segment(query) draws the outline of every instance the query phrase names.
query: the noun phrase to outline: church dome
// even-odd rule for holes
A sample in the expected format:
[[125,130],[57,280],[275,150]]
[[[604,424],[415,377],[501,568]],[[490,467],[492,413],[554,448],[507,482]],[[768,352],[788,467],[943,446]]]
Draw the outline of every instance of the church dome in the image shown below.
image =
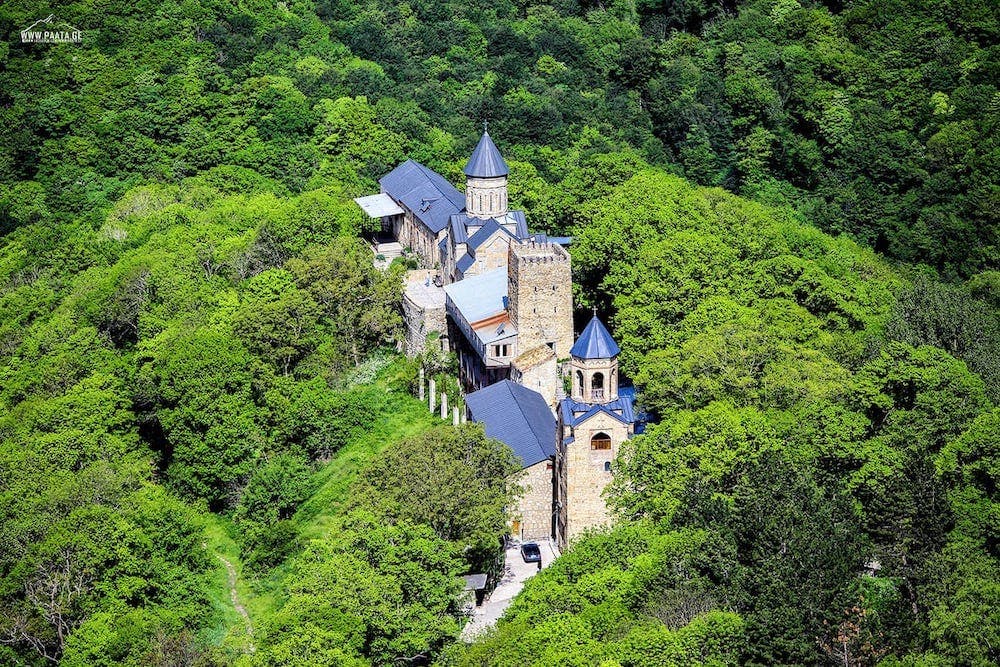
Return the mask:
[[465,175],[469,177],[482,178],[491,178],[505,176],[509,173],[508,167],[496,146],[487,132],[484,132],[464,169]]
[[613,338],[596,314],[583,331],[571,349],[570,355],[579,359],[610,359],[619,354],[620,350]]

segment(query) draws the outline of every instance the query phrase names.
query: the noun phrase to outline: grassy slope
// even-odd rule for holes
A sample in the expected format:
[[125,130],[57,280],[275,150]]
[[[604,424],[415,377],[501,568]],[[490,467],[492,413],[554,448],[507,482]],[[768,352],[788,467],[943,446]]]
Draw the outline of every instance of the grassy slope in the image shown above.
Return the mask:
[[[316,473],[317,489],[311,497],[302,504],[293,520],[297,523],[303,541],[321,538],[333,523],[347,499],[350,488],[359,471],[382,450],[442,422],[429,412],[426,404],[409,395],[404,388],[402,364],[394,363],[380,373],[375,383],[386,391],[389,401],[384,413],[371,415],[374,421],[372,430],[344,445],[328,463]],[[214,553],[224,555],[241,574],[237,586],[238,595],[248,611],[255,628],[262,628],[267,620],[283,603],[288,566],[284,565],[275,568],[263,579],[250,582],[243,578],[239,547],[230,535],[230,527],[226,519],[213,515],[207,534],[207,547]],[[225,644],[240,652],[246,645],[243,622],[230,603],[226,568],[219,561],[210,595],[220,611],[220,624],[205,638],[214,644]]]

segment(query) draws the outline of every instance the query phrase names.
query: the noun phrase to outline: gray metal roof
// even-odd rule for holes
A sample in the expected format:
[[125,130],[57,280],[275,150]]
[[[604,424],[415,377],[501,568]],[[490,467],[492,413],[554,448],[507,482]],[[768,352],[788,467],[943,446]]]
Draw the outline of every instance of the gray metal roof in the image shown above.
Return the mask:
[[555,456],[556,450],[556,423],[546,402],[539,393],[507,379],[465,396],[465,402],[469,409],[473,421],[484,424],[486,435],[506,443],[522,461],[522,465],[526,468]]
[[407,160],[380,179],[380,184],[384,192],[413,212],[416,218],[435,234],[446,227],[451,216],[464,210],[465,206],[465,196],[443,177],[425,166],[412,160]]
[[354,199],[355,203],[371,218],[380,218],[390,216],[403,214],[404,212],[389,195],[383,193],[374,195],[359,197]]
[[484,132],[464,169],[464,173],[468,176],[486,178],[504,176],[509,173],[508,167],[496,146],[487,132]]
[[454,305],[470,325],[476,322],[501,313],[505,311],[505,300],[508,290],[507,277],[507,267],[502,267],[446,285],[444,289]]
[[619,354],[620,350],[613,338],[600,320],[595,315],[583,331],[570,350],[571,356],[583,359],[600,359],[611,358]]

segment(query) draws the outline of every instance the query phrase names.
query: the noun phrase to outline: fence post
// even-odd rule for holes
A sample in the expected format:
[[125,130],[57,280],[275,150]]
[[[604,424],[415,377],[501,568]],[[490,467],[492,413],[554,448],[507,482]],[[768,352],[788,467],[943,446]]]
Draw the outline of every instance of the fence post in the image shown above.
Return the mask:
[[425,372],[423,366],[419,370],[419,379],[418,398],[421,402],[425,400]]
[[447,409],[447,394],[443,392],[441,396],[440,411],[440,416],[442,420],[446,419],[448,410]]
[[434,379],[429,379],[429,411],[433,413],[435,409],[436,401],[436,387]]

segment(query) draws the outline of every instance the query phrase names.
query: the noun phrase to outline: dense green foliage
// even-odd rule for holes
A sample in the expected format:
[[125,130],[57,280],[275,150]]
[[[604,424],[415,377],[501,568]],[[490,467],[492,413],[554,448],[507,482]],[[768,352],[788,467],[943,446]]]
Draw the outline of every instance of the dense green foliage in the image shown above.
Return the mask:
[[784,211],[772,210],[656,172],[643,172],[592,203],[573,255],[586,294],[614,314],[623,370],[634,377],[660,422],[629,442],[618,460],[610,499],[623,523],[607,533],[583,538],[556,565],[531,582],[494,632],[469,649],[448,652],[446,661],[458,664],[687,664],[704,661],[731,664],[905,663],[988,664],[997,660],[1000,563],[995,528],[998,510],[996,416],[983,380],[935,342],[987,369],[998,341],[976,335],[996,323],[996,312],[957,288],[936,286],[922,279],[909,285],[867,250],[809,228]]
[[[998,13],[984,0],[670,2],[590,2],[188,1],[43,4],[8,0],[0,12],[0,662],[15,664],[401,663],[593,664],[817,662],[983,664],[1000,660],[997,469],[1000,389],[1000,171]],[[486,119],[511,165],[511,195],[538,230],[573,234],[578,303],[600,307],[622,345],[622,364],[658,421],[618,462],[613,497],[623,524],[584,540],[527,588],[493,635],[467,649],[449,647],[461,623],[454,576],[491,559],[508,495],[509,454],[474,431],[428,430],[433,420],[406,395],[414,369],[380,351],[399,336],[399,266],[380,274],[356,236],[360,218],[349,198],[374,191],[376,177],[409,156],[454,179]],[[22,45],[17,32],[50,13],[84,31],[83,45]],[[237,559],[257,633],[252,655],[217,557]]]

